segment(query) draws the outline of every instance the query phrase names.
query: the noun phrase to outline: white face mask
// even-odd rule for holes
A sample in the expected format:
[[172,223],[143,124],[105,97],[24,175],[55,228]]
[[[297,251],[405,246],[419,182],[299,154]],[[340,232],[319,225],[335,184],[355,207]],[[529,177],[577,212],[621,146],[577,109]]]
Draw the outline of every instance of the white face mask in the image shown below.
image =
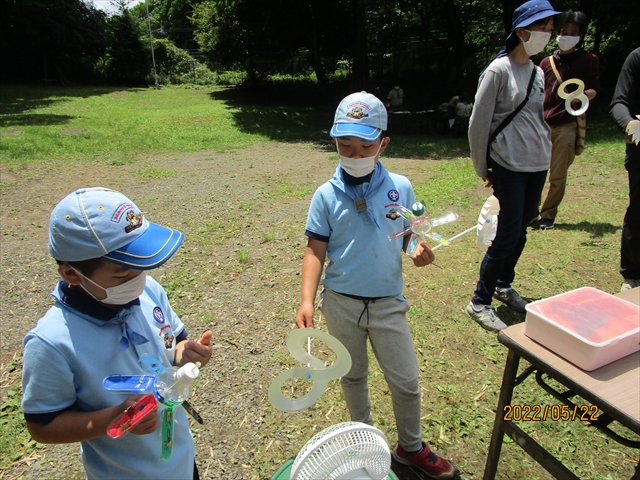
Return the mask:
[[361,178],[371,173],[375,168],[376,158],[381,149],[382,143],[381,142],[378,150],[375,155],[356,159],[351,158],[341,155],[338,149],[338,152],[340,160],[340,164],[347,174],[356,178]]
[[99,288],[105,291],[107,297],[104,299],[98,299],[81,284],[80,285],[91,297],[100,302],[113,305],[124,305],[138,298],[143,293],[146,282],[146,273],[145,271],[133,278],[117,286],[105,288],[76,270],[74,269],[75,272],[83,278]]
[[564,35],[557,37],[558,45],[561,51],[566,51],[570,50],[578,44],[580,40],[580,36],[570,36]]
[[530,56],[535,55],[541,52],[548,43],[551,37],[551,33],[547,32],[532,31],[524,30],[530,33],[530,38],[526,42],[521,39],[526,53]]

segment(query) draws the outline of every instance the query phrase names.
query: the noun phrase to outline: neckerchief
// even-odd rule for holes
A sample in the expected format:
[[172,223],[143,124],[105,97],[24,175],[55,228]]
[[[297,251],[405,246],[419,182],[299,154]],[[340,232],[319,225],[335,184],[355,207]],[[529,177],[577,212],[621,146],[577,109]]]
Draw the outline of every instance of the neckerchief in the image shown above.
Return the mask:
[[139,345],[149,342],[147,338],[133,330],[126,320],[130,313],[123,311],[141,304],[138,298],[118,309],[113,309],[106,306],[80,291],[71,287],[65,280],[59,280],[60,301],[81,313],[99,321],[104,324],[119,324],[121,331],[121,338],[119,342],[118,351],[126,350],[131,344],[135,345]]
[[[367,207],[365,211],[372,223],[380,230],[380,227],[369,207],[369,201],[380,189],[385,180],[388,178],[388,172],[379,160],[378,161],[373,172],[371,179],[364,193],[364,198],[367,202]],[[343,192],[355,202],[359,197],[354,187],[344,182],[342,174],[343,172],[342,166],[338,165],[330,183]]]

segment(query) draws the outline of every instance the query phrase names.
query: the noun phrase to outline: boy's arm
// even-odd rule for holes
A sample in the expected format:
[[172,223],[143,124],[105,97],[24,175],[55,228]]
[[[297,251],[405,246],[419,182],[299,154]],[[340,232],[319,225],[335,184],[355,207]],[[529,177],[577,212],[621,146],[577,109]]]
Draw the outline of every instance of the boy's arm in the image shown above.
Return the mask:
[[[106,435],[108,425],[144,395],[136,394],[127,398],[122,404],[91,412],[87,412],[69,409],[60,413],[48,424],[26,421],[27,428],[33,439],[41,443],[59,444],[64,443],[72,443],[94,439]],[[128,432],[139,435],[143,435],[155,431],[158,426],[158,414],[150,413],[145,417],[133,428]]]
[[175,353],[174,365],[181,366],[190,362],[200,362],[202,368],[208,363],[212,354],[212,349],[210,343],[212,335],[212,331],[206,330],[198,341],[190,340],[188,338],[176,344]]
[[309,238],[303,261],[302,274],[302,284],[301,301],[299,310],[295,320],[297,326],[301,328],[314,328],[314,323],[313,317],[314,311],[314,303],[326,255],[328,243],[313,238]]

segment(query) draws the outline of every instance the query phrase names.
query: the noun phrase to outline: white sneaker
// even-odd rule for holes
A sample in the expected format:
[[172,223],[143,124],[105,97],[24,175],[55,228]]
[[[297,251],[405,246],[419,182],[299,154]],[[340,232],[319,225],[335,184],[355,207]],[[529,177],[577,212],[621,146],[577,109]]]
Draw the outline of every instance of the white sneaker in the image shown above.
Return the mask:
[[[469,316],[487,330],[492,331],[498,331],[506,328],[508,326],[502,322],[498,316],[497,313],[493,307],[489,305],[482,305],[476,306],[471,302],[466,306],[466,311]],[[479,311],[475,308],[481,308]]]
[[625,279],[622,284],[621,288],[621,292],[627,291],[637,287],[640,287],[640,279]]

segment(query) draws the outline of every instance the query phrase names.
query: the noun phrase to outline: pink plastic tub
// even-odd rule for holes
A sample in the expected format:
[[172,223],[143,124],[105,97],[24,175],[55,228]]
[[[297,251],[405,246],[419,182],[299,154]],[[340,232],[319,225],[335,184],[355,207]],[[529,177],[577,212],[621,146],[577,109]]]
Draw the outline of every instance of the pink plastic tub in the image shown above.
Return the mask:
[[528,304],[526,310],[525,334],[532,339],[586,371],[591,371],[640,350],[640,307],[629,302],[591,287],[584,287],[569,292]]

